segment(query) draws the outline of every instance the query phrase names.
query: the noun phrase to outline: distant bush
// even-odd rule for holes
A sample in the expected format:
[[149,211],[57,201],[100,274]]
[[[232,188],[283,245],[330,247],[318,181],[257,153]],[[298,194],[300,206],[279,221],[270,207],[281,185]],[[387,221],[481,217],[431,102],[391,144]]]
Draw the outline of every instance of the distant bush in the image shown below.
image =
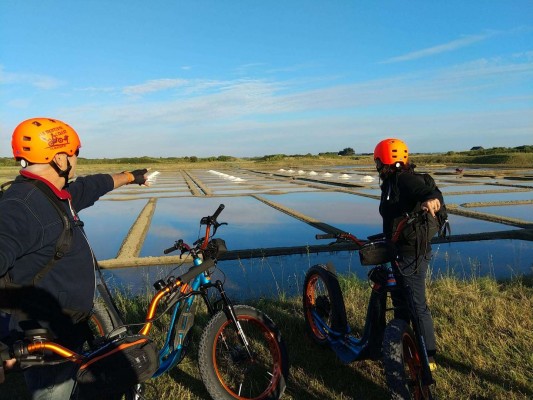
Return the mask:
[[18,163],[13,159],[15,158],[0,158],[0,166],[16,166]]

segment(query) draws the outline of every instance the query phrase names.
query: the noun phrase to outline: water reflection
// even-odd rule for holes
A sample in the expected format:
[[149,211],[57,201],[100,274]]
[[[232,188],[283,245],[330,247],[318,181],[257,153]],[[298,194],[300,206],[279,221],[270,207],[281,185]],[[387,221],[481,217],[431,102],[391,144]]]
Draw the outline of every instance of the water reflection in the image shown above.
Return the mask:
[[[333,262],[338,273],[355,275],[365,280],[370,267],[360,265],[358,252],[338,252],[300,255],[271,257],[260,259],[247,259],[221,262],[212,279],[224,280],[228,293],[233,297],[242,299],[262,297],[277,297],[281,295],[297,296],[301,294],[303,280],[306,272],[311,265]],[[465,243],[454,243],[434,245],[430,274],[433,279],[442,276],[455,276],[463,280],[486,275],[500,278],[533,273],[533,243],[523,241],[500,240],[492,241]],[[105,275],[116,285],[128,288],[130,292],[136,293],[151,290],[152,283],[170,274],[177,276],[188,267],[182,267],[176,270],[169,266],[128,269],[112,271],[105,271]]]
[[251,248],[295,246],[307,243],[314,239],[315,230],[307,224],[286,215],[250,197],[232,197],[228,198],[197,198],[159,199],[155,213],[140,256],[161,256],[164,248],[170,247],[177,240],[181,238],[190,244],[204,231],[199,232],[199,222],[202,217],[212,214],[221,202],[226,205],[225,209],[219,218],[219,222],[228,222],[227,226],[220,227],[217,237],[222,237],[226,242],[228,248],[233,250]]
[[[127,201],[102,201],[81,213],[90,240],[98,259],[114,258],[131,226],[149,198],[157,198],[155,212],[139,256],[161,256],[163,250],[181,238],[191,244],[199,236],[199,219],[212,213],[223,202],[226,207],[219,220],[230,224],[221,227],[218,236],[224,238],[230,250],[254,248],[283,247],[326,244],[315,239],[317,229],[266,204],[247,194],[253,194],[309,217],[364,238],[381,231],[381,218],[378,212],[378,200],[354,194],[331,191],[339,187],[326,183],[312,183],[312,187],[294,183],[302,180],[280,181],[278,177],[228,169],[221,171],[235,180],[224,179],[219,175],[199,170],[191,172],[192,179],[197,179],[216,196],[210,197],[193,196],[182,174],[174,172],[163,172],[158,179],[159,184],[151,188],[125,187],[105,197],[105,199],[134,199]],[[352,251],[333,254],[323,253],[220,262],[221,270],[214,275],[226,281],[228,290],[234,295],[245,297],[270,296],[300,293],[304,272],[312,265],[333,260],[339,272],[356,274],[363,279],[369,268],[359,266],[358,254]],[[464,277],[490,274],[499,277],[532,272],[533,246],[531,242],[498,240],[434,245],[433,276],[449,273]],[[476,202],[531,200],[532,192],[501,186],[483,185],[498,180],[483,177],[460,180],[457,176],[435,176],[444,193],[447,203],[456,204]],[[174,267],[162,266],[146,268],[106,271],[106,275],[113,278],[115,283],[130,286],[132,291],[145,290],[155,280],[168,274]],[[507,225],[449,214],[453,234],[478,233],[513,229]],[[365,168],[344,168],[338,168],[294,171],[292,176],[325,179],[322,175],[331,170],[331,182],[341,182],[337,178],[343,173],[351,176],[345,182],[359,184],[361,177],[374,172]],[[532,221],[532,205],[468,208],[470,210]],[[378,181],[356,190],[362,193],[379,194]],[[486,190],[488,193],[451,195],[445,193]],[[510,190],[506,193],[489,193],[495,190]]]
[[533,222],[533,204],[519,204],[521,205],[498,206],[474,207],[469,209],[480,212],[486,213],[513,218],[515,218]]
[[92,206],[80,212],[80,217],[85,223],[84,228],[90,243],[96,255],[97,259],[107,259],[116,257],[119,249],[130,228],[140,212],[146,204],[147,200],[116,201],[101,201],[97,202]]

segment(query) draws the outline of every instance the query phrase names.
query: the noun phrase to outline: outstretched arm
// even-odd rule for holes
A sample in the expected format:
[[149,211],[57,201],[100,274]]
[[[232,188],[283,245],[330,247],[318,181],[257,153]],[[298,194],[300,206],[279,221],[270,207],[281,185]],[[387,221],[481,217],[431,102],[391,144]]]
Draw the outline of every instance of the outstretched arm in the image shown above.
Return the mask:
[[113,179],[114,185],[114,189],[122,186],[127,184],[131,184],[135,183],[141,185],[145,185],[146,183],[147,174],[148,170],[146,169],[138,169],[140,170],[128,171],[124,171],[124,172],[111,175]]

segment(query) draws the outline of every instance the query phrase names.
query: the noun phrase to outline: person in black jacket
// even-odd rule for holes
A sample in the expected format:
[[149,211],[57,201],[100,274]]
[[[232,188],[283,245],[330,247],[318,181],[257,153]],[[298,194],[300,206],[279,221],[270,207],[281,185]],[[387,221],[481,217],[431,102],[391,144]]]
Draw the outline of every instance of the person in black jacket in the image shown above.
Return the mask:
[[[434,357],[436,353],[436,343],[432,316],[426,300],[425,283],[427,270],[431,256],[431,238],[437,231],[432,227],[436,226],[436,215],[444,204],[443,196],[436,186],[428,184],[423,175],[415,174],[414,170],[415,165],[409,162],[408,148],[403,141],[393,138],[389,138],[378,143],[374,152],[374,159],[381,181],[381,197],[379,211],[383,219],[383,232],[388,239],[395,238],[399,254],[397,260],[402,276],[402,284],[410,286],[413,291],[415,305],[420,318],[431,368],[436,369]],[[425,226],[414,226],[400,232],[398,228],[399,223],[406,215],[423,209],[428,213]],[[399,312],[397,317],[407,319],[407,315]],[[402,299],[392,299],[398,301]]]
[[[74,177],[81,142],[75,130],[62,121],[49,118],[34,118],[22,122],[15,129],[12,138],[13,155],[21,164],[20,174],[5,192],[0,201],[0,277],[7,274],[12,284],[25,295],[13,302],[19,307],[11,316],[10,327],[12,331],[24,332],[30,329],[46,328],[54,341],[76,351],[80,349],[87,337],[87,319],[92,309],[95,290],[95,263],[92,251],[78,215],[79,211],[91,206],[103,195],[116,188],[129,183],[146,184],[146,169],[115,174],[96,174],[78,178],[72,182],[68,180]],[[75,364],[69,362],[51,366],[31,367],[23,372],[33,399],[69,399],[74,383]],[[69,242],[58,255],[57,244],[65,230],[65,225],[69,226]],[[7,290],[0,294],[0,303],[14,300]],[[67,215],[67,224],[61,214]]]

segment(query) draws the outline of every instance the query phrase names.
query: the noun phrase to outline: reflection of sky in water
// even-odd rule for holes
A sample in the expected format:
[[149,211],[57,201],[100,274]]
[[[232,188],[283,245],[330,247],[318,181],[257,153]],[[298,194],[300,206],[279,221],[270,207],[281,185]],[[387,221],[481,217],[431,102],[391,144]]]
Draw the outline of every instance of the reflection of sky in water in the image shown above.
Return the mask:
[[316,188],[302,187],[295,187],[285,188],[273,186],[268,187],[254,188],[252,187],[248,188],[244,188],[232,189],[225,188],[218,190],[213,190],[214,194],[224,195],[233,194],[256,194],[272,192],[285,192],[283,191],[292,192],[305,192],[316,191]]
[[533,181],[531,180],[526,181],[518,180],[507,180],[505,182],[508,184],[510,184],[524,186],[533,187]]
[[378,201],[373,199],[343,193],[329,192],[316,192],[312,193],[303,193],[285,194],[276,196],[268,195],[264,195],[265,198],[295,210],[301,213],[333,226],[342,230],[350,232],[358,236],[363,237],[374,234],[381,230],[381,218],[378,211]]
[[516,191],[514,192],[498,193],[476,194],[455,195],[451,195],[445,196],[445,202],[452,204],[459,204],[471,202],[485,202],[502,201],[525,200],[531,200],[533,197],[533,191],[524,191],[520,192]]
[[459,234],[480,233],[484,232],[503,231],[512,229],[516,228],[503,224],[497,223],[470,218],[452,214],[448,214],[448,219],[450,223],[452,235]]
[[[311,265],[332,261],[339,274],[352,273],[365,280],[370,267],[360,265],[358,252],[339,252],[331,254],[327,253],[272,257],[261,259],[250,259],[220,262],[219,267],[224,273],[217,271],[212,278],[224,280],[228,294],[236,299],[264,297],[277,297],[281,294],[300,296],[305,273]],[[533,243],[521,241],[500,240],[496,241],[466,242],[434,245],[431,276],[435,278],[441,275],[453,274],[461,278],[490,275],[501,278],[532,272]],[[113,284],[129,288],[135,292],[151,288],[152,283],[170,273],[172,266],[132,269],[123,269],[112,271],[105,271],[106,276],[113,276]],[[172,274],[178,276],[179,271]]]
[[533,242],[514,240],[495,240],[493,241],[465,242],[435,245],[433,245],[434,258],[432,262],[433,268],[444,274],[451,271],[457,275],[467,277],[492,275],[498,277],[508,277],[513,275],[531,273],[533,272]]
[[473,210],[479,212],[514,218],[516,218],[528,221],[533,221],[533,204],[524,204],[520,205],[495,206],[485,207],[468,208],[469,210]]
[[[190,245],[197,238],[200,218],[213,213],[221,202],[227,206],[219,220],[230,224],[221,227],[217,236],[225,239],[230,250],[263,247],[284,247],[327,243],[315,239],[316,229],[250,197],[193,198],[180,175],[162,173],[157,185],[148,189],[129,186],[112,194],[134,198],[138,196],[159,197],[150,228],[140,256],[157,256],[181,237]],[[210,174],[194,172],[216,194],[244,194],[267,190],[290,191],[295,193],[273,194],[260,194],[265,198],[363,238],[381,231],[381,218],[378,212],[378,200],[338,192],[320,192],[315,189],[245,174],[228,171],[222,172],[248,180],[237,184]],[[231,295],[240,297],[277,296],[282,293],[299,295],[305,272],[311,265],[333,260],[339,272],[352,272],[365,279],[368,267],[360,267],[358,253],[342,252],[335,254],[327,253],[220,262],[225,274],[227,289]],[[434,245],[434,274],[451,271],[460,276],[493,274],[498,277],[531,272],[533,256],[533,244],[529,242],[501,240],[444,244]],[[146,203],[146,198],[129,201],[101,201],[81,213],[89,239],[99,259],[113,258],[137,216]],[[532,191],[524,192],[450,195],[445,192],[476,190],[496,190],[504,187],[442,182],[446,202],[458,204],[477,201],[497,201],[528,200],[532,198]],[[104,272],[115,277],[116,283],[132,287],[133,291],[144,290],[173,267],[164,266],[135,269],[124,269]],[[510,226],[449,214],[453,234],[475,233],[516,229]],[[481,207],[471,210],[532,221],[532,205]],[[357,189],[365,193],[380,194],[375,181],[368,189]],[[172,192],[178,198],[163,198]],[[495,181],[488,178],[480,178],[475,181]],[[214,278],[223,278],[218,271]],[[356,183],[355,177],[348,182]]]
[[244,197],[231,197],[221,199],[207,198],[159,199],[145,243],[141,252],[141,256],[155,256],[162,255],[163,249],[169,247],[179,238],[183,238],[186,243],[192,244],[197,237],[200,218],[212,214],[221,202],[227,206],[218,219],[221,222],[228,222],[228,226],[221,226],[216,236],[224,238],[229,249],[236,249],[292,246],[313,243],[316,230],[304,223],[288,216],[252,198]]
[[80,217],[85,224],[84,228],[97,259],[106,259],[116,257],[121,244],[138,215],[146,204],[148,200],[132,200],[128,201],[98,201],[92,206],[80,212]]
[[502,186],[488,185],[451,185],[449,186],[439,185],[439,187],[444,194],[451,192],[457,192],[480,191],[487,191],[506,190],[513,191],[513,188],[509,187]]

